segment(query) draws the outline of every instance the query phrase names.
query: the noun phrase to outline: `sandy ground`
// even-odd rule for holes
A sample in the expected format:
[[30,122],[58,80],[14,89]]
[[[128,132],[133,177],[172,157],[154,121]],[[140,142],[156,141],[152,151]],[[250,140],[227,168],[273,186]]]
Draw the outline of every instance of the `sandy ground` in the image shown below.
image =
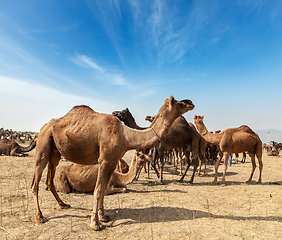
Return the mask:
[[[251,170],[251,165],[249,157],[245,163],[235,163],[227,169],[226,187],[210,185],[214,174],[214,166],[208,165],[208,176],[196,176],[192,186],[187,183],[191,175],[191,171],[189,171],[183,183],[179,183],[180,176],[173,174],[173,168],[170,164],[165,166],[164,184],[160,185],[157,181],[156,175],[151,171],[151,178],[147,179],[146,174],[142,171],[139,180],[129,185],[127,193],[105,196],[105,204],[106,214],[110,216],[112,221],[104,226],[103,231],[97,232],[90,229],[89,225],[93,204],[93,195],[80,193],[59,194],[65,202],[71,205],[71,209],[61,210],[50,191],[45,190],[45,171],[41,182],[39,196],[41,209],[44,215],[49,221],[43,224],[34,223],[34,204],[30,189],[34,168],[34,158],[35,150],[33,150],[28,157],[16,157],[0,156],[0,210],[1,214],[0,221],[0,239],[131,239],[268,239],[282,239],[282,157],[269,157],[263,154],[263,184],[258,185],[254,184],[258,177],[258,167],[255,172],[252,184],[248,185],[244,183],[249,177]],[[125,161],[130,162],[133,152],[129,151],[124,157]],[[222,164],[219,169],[219,180],[221,179],[223,168]],[[60,164],[66,164],[62,160]]]

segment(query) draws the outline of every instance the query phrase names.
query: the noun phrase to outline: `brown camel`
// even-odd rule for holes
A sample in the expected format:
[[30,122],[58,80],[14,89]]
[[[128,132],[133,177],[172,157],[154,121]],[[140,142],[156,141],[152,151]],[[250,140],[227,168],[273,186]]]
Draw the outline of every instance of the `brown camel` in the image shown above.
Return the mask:
[[138,126],[134,118],[128,108],[125,109],[121,111],[116,111],[112,112],[112,115],[117,117],[129,127],[140,130],[142,130],[146,129],[146,128]]
[[[153,159],[151,163],[156,173],[160,183],[164,182],[163,181],[164,157],[164,152],[169,150],[176,149],[182,149],[187,165],[183,175],[179,181],[182,183],[191,164],[190,157],[190,152],[192,152],[192,164],[194,168],[192,175],[188,183],[193,183],[195,173],[199,163],[198,159],[200,143],[200,136],[198,132],[192,127],[191,127],[183,116],[181,116],[174,121],[169,132],[160,142],[156,144],[154,150]],[[158,158],[160,161],[160,174],[158,170],[157,171],[156,165]],[[154,120],[155,117],[148,116],[144,119],[149,120]]]
[[35,163],[35,171],[33,181],[31,185],[35,205],[36,215],[35,222],[46,222],[47,220],[43,215],[39,206],[38,196],[39,184],[44,169],[48,164],[48,170],[46,180],[46,184],[56,199],[61,209],[71,207],[62,201],[56,192],[53,180],[57,166],[62,156],[72,162],[86,165],[99,164],[98,176],[94,192],[94,203],[93,212],[91,218],[90,227],[95,230],[101,230],[100,222],[110,221],[108,217],[104,215],[104,196],[112,174],[119,160],[129,150],[150,148],[154,145],[169,132],[171,125],[175,119],[191,109],[195,108],[191,100],[176,101],[171,95],[170,99],[166,99],[164,104],[160,109],[155,119],[149,128],[142,130],[138,130],[130,128],[123,124],[117,117],[106,114],[98,113],[87,106],[77,106],[73,108],[64,116],[58,119],[52,119],[40,129],[37,140]]
[[[179,121],[180,120],[175,121],[172,125],[173,126],[170,132],[174,129],[183,127],[185,135],[188,131],[190,135],[198,135],[199,141],[199,149],[198,153],[201,160],[200,162],[200,166],[201,166],[202,162],[202,158],[205,164],[205,174],[206,172],[205,150],[205,141],[197,131],[195,127],[191,122],[187,128],[187,125],[185,129],[185,125],[186,120],[185,119]],[[115,111],[111,114],[115,116],[116,116],[128,126],[132,128],[139,129],[145,129],[143,128],[138,126],[134,118],[128,108],[125,109],[121,111]],[[182,151],[183,143],[179,143],[181,142],[177,140],[175,140],[174,134],[178,134],[180,132],[172,131],[174,132],[168,134],[165,138],[169,138],[169,143],[172,144],[177,145],[175,144],[180,144],[180,146],[182,147],[173,149],[175,154],[175,162],[176,160],[175,167],[175,172],[176,174],[178,162],[180,162],[181,174],[182,176]],[[155,117],[149,116],[148,116],[144,119],[151,122],[153,122],[154,118]],[[178,122],[182,126],[175,126]],[[149,177],[149,165],[148,167],[148,179]],[[189,126],[193,129],[193,130],[189,129]],[[201,167],[200,167],[199,171],[199,175],[200,173]],[[172,140],[175,143],[171,143]],[[182,123],[184,123],[184,124],[183,126]],[[186,154],[188,154],[187,151]],[[187,141],[186,137],[185,138]],[[169,149],[164,149],[167,150]]]
[[0,140],[0,155],[5,154],[3,155],[12,156],[16,156],[20,157],[24,156],[28,156],[28,154],[24,154],[34,149],[36,145],[36,139],[31,142],[29,146],[25,147],[20,146],[17,142],[9,140],[10,139],[4,139]]
[[[127,126],[135,129],[142,130],[146,129],[146,128],[138,126],[133,116],[129,110],[128,108],[125,109],[120,111],[116,111],[112,112],[112,115],[117,117]],[[149,166],[150,162],[148,161],[146,162],[145,162],[143,166],[145,171],[147,174],[147,178],[149,178]],[[146,168],[146,163],[147,165],[147,171]],[[137,178],[137,180],[139,176],[138,174]]]
[[[237,128],[229,128],[219,133],[215,134],[210,133],[205,126],[203,122],[203,116],[196,116],[195,114],[194,121],[198,130],[202,135],[207,142],[216,145],[223,154],[225,167],[223,173],[222,184],[225,185],[225,176],[227,168],[228,158],[230,154],[234,153],[238,153],[247,152],[251,158],[252,164],[252,171],[250,177],[246,183],[250,183],[254,172],[256,167],[255,156],[257,156],[259,164],[259,176],[258,183],[261,183],[261,177],[263,165],[262,162],[262,143],[258,135],[254,132],[247,126],[243,125]],[[217,161],[215,167],[215,175],[213,183],[217,183],[218,172],[218,168],[222,158],[221,156]]]
[[[58,167],[56,174],[54,184],[55,182],[56,189],[60,191],[60,192],[69,193],[73,190],[81,192],[93,192],[97,181],[99,165],[98,164],[92,165],[84,165],[73,163],[69,164]],[[126,191],[126,186],[134,181],[140,169],[144,163],[151,159],[149,156],[144,154],[141,152],[136,152],[133,157],[128,172],[124,174],[118,171],[114,171],[111,177],[105,194],[122,193]]]

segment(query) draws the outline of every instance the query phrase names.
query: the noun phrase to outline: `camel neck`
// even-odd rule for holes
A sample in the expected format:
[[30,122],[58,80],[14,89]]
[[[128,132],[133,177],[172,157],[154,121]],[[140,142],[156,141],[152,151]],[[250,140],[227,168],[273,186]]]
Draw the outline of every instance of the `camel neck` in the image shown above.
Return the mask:
[[172,123],[174,119],[170,121],[169,121],[161,116],[159,116],[151,125],[149,128],[143,130],[139,130],[130,128],[125,125],[124,126],[123,125],[125,134],[124,135],[127,141],[127,150],[136,149],[144,149],[153,147],[156,143],[159,143],[160,139],[164,137],[169,131]]
[[140,130],[147,129],[145,128],[139,127],[136,123],[134,119],[130,120],[124,121],[125,125],[127,125],[129,127]]
[[196,122],[196,124],[195,122],[198,131],[199,131],[201,135],[205,140],[207,142],[211,144],[218,145],[220,141],[221,137],[221,134],[219,133],[213,134],[215,133],[210,133],[207,129],[203,123]]
[[115,182],[116,180],[116,185],[123,186],[124,186],[133,182],[135,179],[139,171],[141,166],[137,163],[137,159],[136,154],[135,154],[131,161],[130,167],[128,172],[124,174],[116,171],[114,172]]

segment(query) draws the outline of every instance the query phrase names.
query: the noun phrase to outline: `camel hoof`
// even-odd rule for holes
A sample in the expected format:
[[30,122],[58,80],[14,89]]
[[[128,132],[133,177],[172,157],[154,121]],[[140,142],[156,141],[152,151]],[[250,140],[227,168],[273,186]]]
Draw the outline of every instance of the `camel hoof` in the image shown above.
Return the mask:
[[261,183],[263,182],[260,181],[256,182],[256,184],[263,184]]
[[216,181],[212,181],[211,184],[213,185],[217,185],[219,183]]
[[90,224],[90,228],[94,230],[95,231],[101,231],[101,227],[99,223],[100,222],[91,222]]
[[183,183],[183,178],[182,178],[177,182]]
[[99,216],[99,221],[102,222],[109,222],[110,221],[110,217],[105,215],[103,216]]
[[63,204],[65,203],[61,204],[58,205],[60,205],[60,209],[69,209],[70,207],[70,205],[68,204]]
[[44,223],[48,221],[48,219],[43,216],[36,216],[35,221],[37,223]]

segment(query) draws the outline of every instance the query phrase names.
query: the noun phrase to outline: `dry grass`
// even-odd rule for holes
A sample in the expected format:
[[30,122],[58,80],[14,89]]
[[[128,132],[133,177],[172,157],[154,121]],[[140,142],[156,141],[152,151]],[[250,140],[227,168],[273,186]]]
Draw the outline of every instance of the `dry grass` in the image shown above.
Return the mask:
[[[183,183],[179,183],[180,176],[172,174],[173,167],[166,165],[163,185],[159,185],[156,180],[156,176],[151,170],[151,178],[147,179],[143,170],[139,180],[128,186],[128,193],[105,196],[105,206],[106,212],[113,221],[107,224],[102,232],[95,232],[89,228],[90,217],[92,210],[92,194],[83,194],[73,193],[68,195],[59,193],[63,200],[71,205],[71,209],[61,210],[50,192],[45,190],[45,174],[41,182],[39,196],[42,213],[50,220],[46,224],[40,224],[34,223],[34,206],[30,188],[30,184],[33,176],[35,151],[32,151],[29,157],[24,158],[0,156],[0,209],[1,213],[0,222],[0,239],[137,239],[272,239],[282,239],[282,185],[267,184],[272,181],[282,184],[281,180],[282,158],[263,155],[264,168],[263,173],[263,184],[259,185],[252,184],[247,186],[244,182],[248,179],[251,169],[251,164],[248,158],[246,163],[233,164],[228,170],[226,178],[228,184],[224,187],[210,185],[214,173],[213,166],[208,166],[208,176],[196,176],[194,185],[189,185],[187,181],[191,174],[190,170]],[[133,152],[128,152],[124,158],[129,162]],[[253,180],[258,180],[258,170],[257,168]],[[223,169],[221,164],[219,172]]]

